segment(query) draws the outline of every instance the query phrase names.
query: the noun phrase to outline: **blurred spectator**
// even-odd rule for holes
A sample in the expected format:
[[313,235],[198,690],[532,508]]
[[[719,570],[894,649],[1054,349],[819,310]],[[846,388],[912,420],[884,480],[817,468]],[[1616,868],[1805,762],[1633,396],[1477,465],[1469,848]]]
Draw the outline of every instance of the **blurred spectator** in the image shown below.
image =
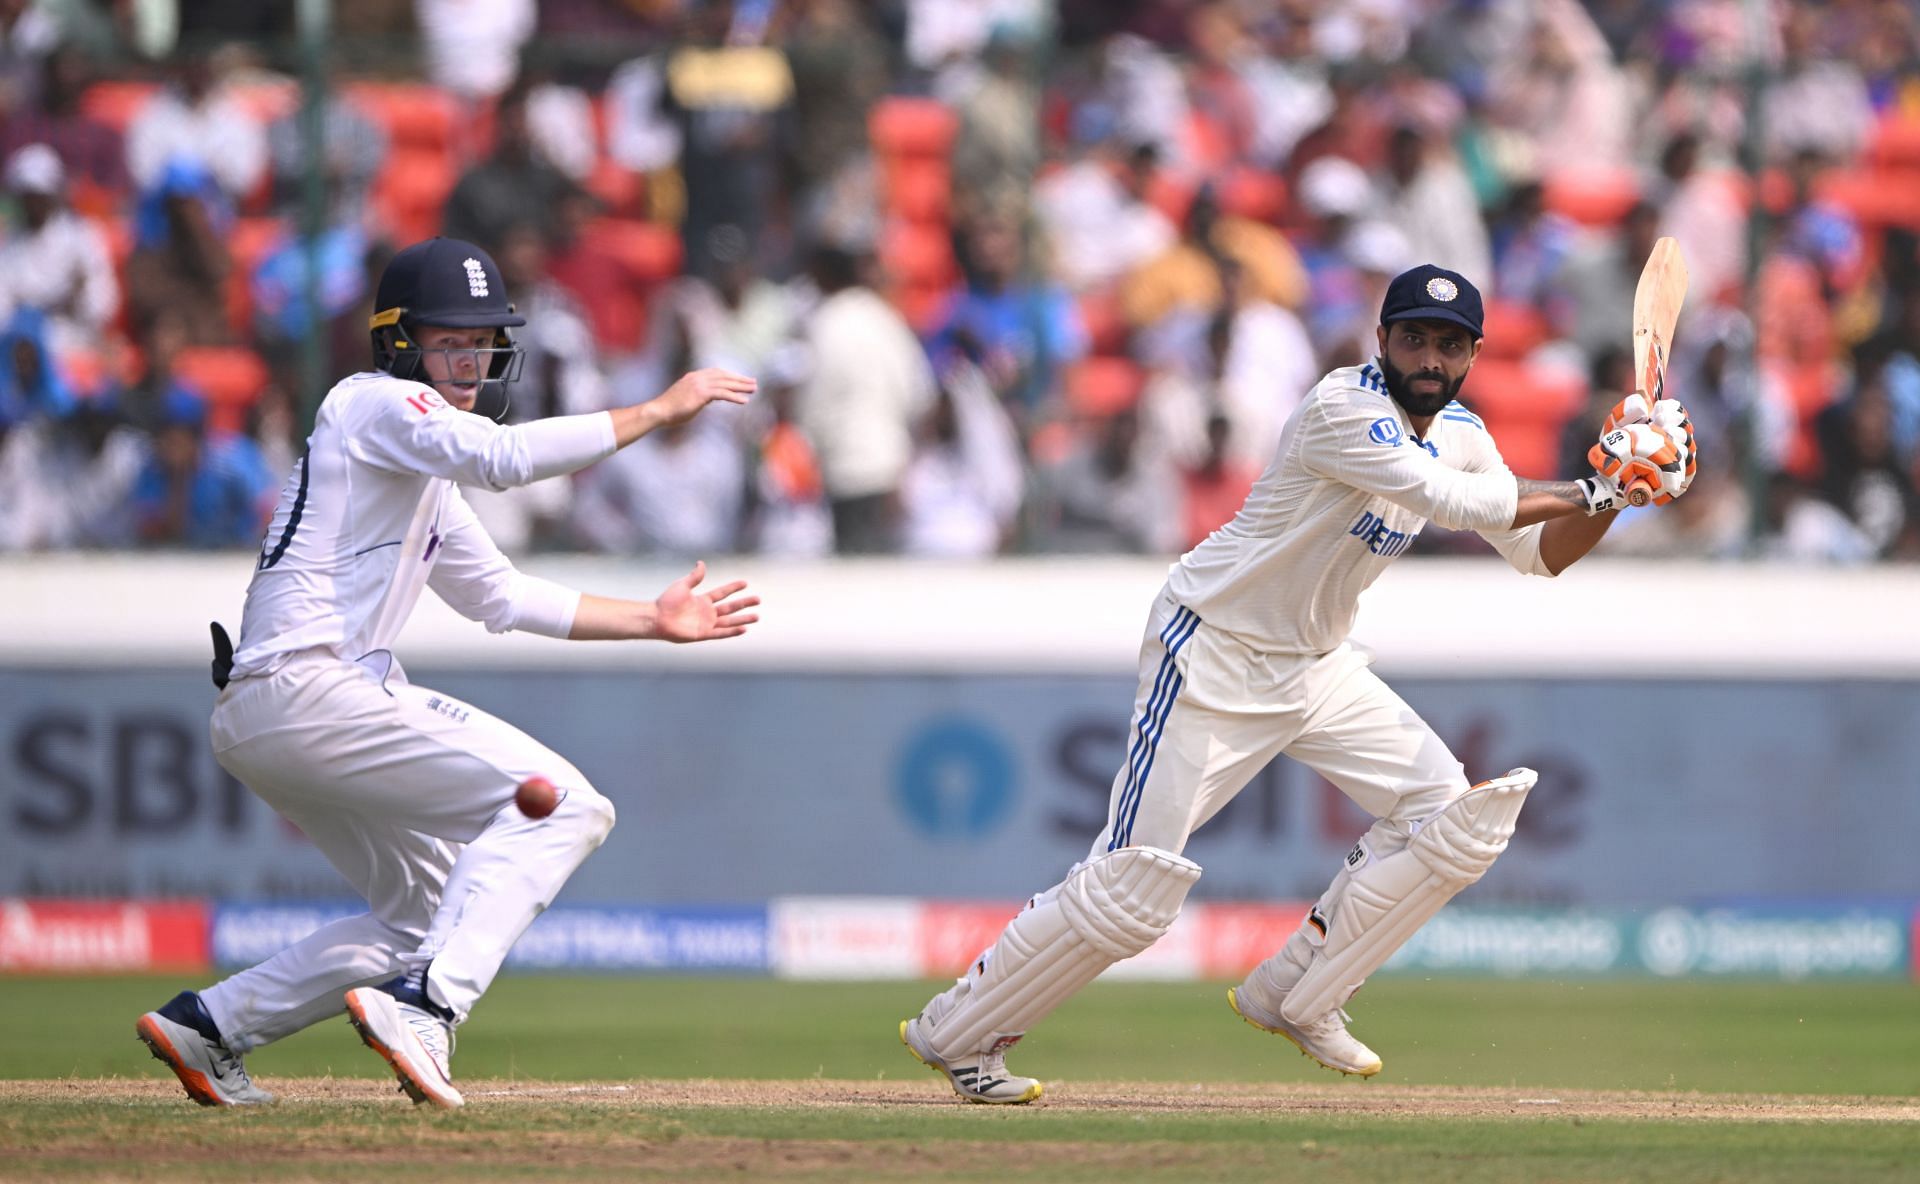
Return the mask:
[[[344,78],[337,69],[331,75],[321,101],[322,189],[329,208],[328,221],[336,225],[363,221],[372,185],[387,157],[388,143],[384,130],[364,112],[344,86]],[[267,131],[274,203],[281,211],[296,215],[306,198],[307,152],[303,112],[297,107],[269,124]]]
[[1146,199],[1158,163],[1158,151],[1150,144],[1139,144],[1121,154],[1118,144],[1105,140],[1090,146],[1083,156],[1041,178],[1035,190],[1034,209],[1047,233],[1057,276],[1073,291],[1106,287],[1172,247],[1179,234],[1167,217]]
[[1178,550],[1184,533],[1177,481],[1168,464],[1151,458],[1140,443],[1137,411],[1126,408],[1094,424],[1062,460],[1039,470],[1033,541],[1039,551],[1075,553],[1106,552],[1165,554]]
[[681,226],[687,259],[697,268],[706,257],[702,246],[715,226],[736,225],[745,233],[753,259],[759,261],[764,228],[784,209],[778,181],[783,144],[790,138],[794,81],[785,56],[779,48],[761,44],[755,22],[743,19],[736,34],[736,9],[752,9],[729,0],[713,0],[689,10],[681,42],[670,52],[665,69],[667,111],[679,126],[682,149],[678,163],[685,187],[685,207]]
[[105,213],[117,207],[130,191],[124,140],[119,130],[83,112],[79,99],[91,80],[89,67],[76,49],[63,45],[45,59],[39,105],[33,109],[12,111],[0,119],[0,157],[10,157],[27,144],[42,143],[54,149],[65,167],[74,188],[73,203],[87,213]]
[[528,88],[517,83],[500,96],[495,110],[494,143],[491,154],[460,177],[443,210],[443,233],[448,237],[470,240],[497,254],[510,226],[530,223],[550,235],[558,230],[562,207],[579,192],[568,177],[535,153],[528,123]]
[[1563,287],[1569,300],[1563,311],[1566,319],[1553,323],[1556,330],[1568,336],[1592,360],[1630,340],[1633,298],[1640,274],[1659,234],[1659,209],[1649,201],[1639,200],[1626,212],[1617,231],[1594,235],[1575,247],[1563,270]]
[[1788,473],[1774,473],[1767,481],[1761,512],[1762,534],[1755,552],[1759,558],[1799,563],[1854,565],[1870,561],[1875,556],[1876,546],[1838,508],[1815,496]]
[[1319,346],[1320,370],[1364,363],[1378,354],[1377,321],[1391,279],[1417,262],[1414,247],[1393,224],[1379,220],[1372,220],[1355,225],[1345,236],[1340,248],[1349,270],[1352,295],[1343,302],[1344,321],[1311,337]]
[[1792,188],[1791,205],[1782,218],[1787,226],[1779,247],[1804,259],[1816,267],[1821,283],[1823,300],[1830,305],[1860,288],[1866,277],[1867,264],[1859,221],[1846,207],[1817,193],[1816,182],[1831,162],[1818,148],[1806,147],[1793,152],[1786,173]]
[[1181,242],[1133,273],[1124,282],[1121,293],[1124,313],[1129,323],[1145,329],[1178,309],[1206,316],[1221,308],[1227,297],[1221,273],[1221,261],[1231,259],[1244,271],[1251,296],[1290,310],[1301,307],[1308,293],[1307,276],[1298,256],[1285,237],[1271,227],[1240,217],[1222,214],[1213,185],[1202,185],[1188,207]]
[[[613,405],[588,320],[571,295],[550,278],[546,245],[537,228],[524,223],[510,228],[496,258],[511,301],[529,323],[513,333],[524,355],[520,379],[509,387],[507,423],[515,423],[600,410]],[[558,477],[501,492],[468,486],[462,492],[494,541],[508,554],[564,544],[570,534],[576,481]]]
[[1707,308],[1686,316],[1684,336],[1676,334],[1676,352],[1670,366],[1669,383],[1675,392],[1685,392],[1684,402],[1705,450],[1718,440],[1729,453],[1770,473],[1786,466],[1798,432],[1797,412],[1777,362],[1756,354],[1752,322],[1736,310]]
[[74,396],[54,362],[49,340],[47,318],[40,310],[28,307],[14,312],[0,329],[0,393],[0,421],[16,424],[38,419],[57,419],[67,414],[74,404]]
[[127,507],[141,542],[202,548],[246,547],[258,544],[277,491],[275,478],[266,473],[257,450],[245,437],[207,430],[205,404],[196,396],[177,388],[163,404],[151,455],[135,483]]
[[[1531,17],[1525,44],[1517,52],[1494,59],[1488,80],[1490,117],[1526,153],[1525,169],[1541,176],[1563,168],[1607,169],[1632,162],[1633,96],[1629,81],[1588,12],[1575,0],[1537,0],[1519,9]],[[1510,19],[1510,11],[1493,19]]]
[[607,155],[614,163],[633,171],[650,174],[671,167],[678,158],[682,145],[679,126],[666,107],[665,54],[652,53],[623,62],[611,75],[602,97],[606,115]]
[[1184,466],[1201,464],[1210,445],[1207,424],[1217,414],[1229,420],[1234,465],[1250,464],[1258,471],[1271,460],[1285,422],[1323,374],[1305,329],[1293,314],[1252,294],[1239,266],[1227,260],[1220,268],[1227,302],[1209,317],[1190,312],[1170,314],[1152,334],[1146,349],[1159,374],[1145,395],[1152,409],[1142,415],[1150,447]]
[[1325,65],[1313,54],[1311,41],[1312,21],[1301,13],[1283,11],[1266,12],[1249,31],[1260,40],[1261,51],[1242,55],[1234,63],[1250,94],[1251,140],[1246,154],[1249,162],[1258,167],[1276,171],[1284,167],[1299,140],[1330,115],[1334,105]]
[[52,53],[60,38],[60,29],[53,16],[31,0],[0,0],[0,123],[16,113],[30,110],[39,104],[43,60]]
[[1497,299],[1529,306],[1556,326],[1569,324],[1572,298],[1567,289],[1567,271],[1576,246],[1576,228],[1568,219],[1546,208],[1544,185],[1537,179],[1529,179],[1510,187],[1501,217],[1491,231],[1495,273],[1494,292]]
[[810,373],[798,389],[793,418],[816,449],[824,486],[832,510],[836,551],[846,555],[890,552],[898,549],[897,494],[912,453],[912,426],[933,400],[936,385],[925,352],[897,310],[860,281],[858,263],[847,251],[825,245],[814,248],[809,271],[822,299],[802,332],[809,349]]
[[767,278],[754,269],[746,236],[738,227],[723,225],[713,228],[703,252],[708,262],[671,284],[660,307],[676,319],[689,347],[688,368],[718,367],[758,376],[777,349],[792,337],[798,310],[793,294],[786,287]]
[[659,429],[581,474],[573,514],[574,531],[594,550],[623,555],[671,555],[687,559],[736,552],[746,477],[742,455],[726,423],[709,416]]
[[1078,309],[1064,291],[1033,273],[1020,226],[1005,217],[985,217],[971,224],[961,234],[959,254],[965,285],[950,298],[928,347],[941,371],[961,359],[977,364],[1016,415],[1029,416],[1056,388],[1058,371],[1086,353],[1087,340]]
[[1197,464],[1184,467],[1180,473],[1183,498],[1183,529],[1179,549],[1191,549],[1238,513],[1262,470],[1251,463],[1234,459],[1232,422],[1224,415],[1216,413],[1208,419],[1206,427],[1207,450]]
[[1353,256],[1352,233],[1368,219],[1377,203],[1373,184],[1359,164],[1340,156],[1325,154],[1311,163],[1298,175],[1297,202],[1305,218],[1294,241],[1308,276],[1310,296],[1302,311],[1316,340],[1326,342],[1361,318],[1370,326],[1377,323],[1378,307],[1361,307],[1360,277]]
[[1781,6],[1780,30],[1782,58],[1773,77],[1765,86],[1758,113],[1770,161],[1778,162],[1806,150],[1834,160],[1858,157],[1867,144],[1875,114],[1858,66],[1818,45],[1822,23],[1829,18],[1825,6],[1802,3]]
[[[369,293],[366,259],[370,246],[358,220],[327,224],[311,242],[297,233],[282,234],[265,252],[249,280],[254,317],[253,336],[276,363],[282,380],[296,386],[302,342],[317,329],[329,355],[328,373],[356,371],[366,365],[366,321],[359,314]],[[318,309],[310,314],[307,296],[310,257],[315,264],[313,286]]]
[[1703,145],[1698,135],[1683,131],[1672,138],[1660,155],[1660,174],[1648,196],[1662,211],[1658,233],[1676,238],[1688,259],[1691,292],[1699,293],[1697,303],[1720,302],[1725,294],[1737,294],[1746,277],[1746,205],[1733,179],[1721,173],[1700,168]]
[[427,76],[436,85],[473,104],[501,94],[517,79],[521,47],[535,30],[537,14],[536,0],[414,0],[416,20],[423,44]]
[[14,152],[6,161],[5,182],[17,206],[19,224],[13,237],[0,242],[0,318],[16,307],[36,310],[48,318],[49,341],[58,354],[99,349],[101,336],[120,308],[120,292],[105,238],[95,226],[69,212],[64,203],[64,172],[55,150],[43,144],[30,144]]
[[232,263],[224,233],[231,219],[230,209],[211,172],[192,159],[183,157],[168,165],[142,193],[134,216],[134,246],[125,268],[130,326],[136,338],[144,338],[162,310],[179,318],[190,344],[224,344],[234,337],[227,319],[225,287]]
[[905,50],[913,67],[932,75],[931,91],[944,101],[953,104],[980,82],[982,62],[996,36],[1037,45],[1051,25],[1051,6],[1044,0],[905,0]]
[[1024,493],[1023,463],[1018,437],[990,384],[975,366],[961,365],[950,371],[920,427],[920,437],[901,484],[903,550],[906,554],[955,558],[981,558],[999,553],[1010,540]]
[[153,95],[135,116],[127,132],[127,167],[135,186],[144,193],[162,183],[168,170],[180,161],[194,163],[216,180],[230,202],[237,205],[252,195],[267,171],[266,134],[255,112],[235,95],[231,86],[216,71],[215,56],[195,52],[177,59],[168,85]]
[[1406,235],[1421,259],[1457,271],[1478,287],[1490,288],[1493,277],[1491,253],[1486,229],[1472,185],[1438,136],[1415,123],[1401,123],[1391,133],[1381,187],[1385,202],[1382,213]]
[[801,203],[810,205],[810,196],[845,170],[859,166],[866,155],[868,143],[867,115],[874,103],[888,91],[888,45],[863,16],[863,7],[850,0],[803,0],[795,6],[795,20],[787,36],[785,49],[794,81],[793,111],[795,130],[789,153]]
[[124,511],[127,496],[149,450],[146,435],[124,424],[109,394],[78,403],[64,418],[37,417],[11,423],[0,414],[0,552],[94,546],[124,546],[131,540]]
[[1022,36],[1006,26],[996,26],[983,54],[984,75],[954,102],[961,122],[952,150],[953,200],[964,217],[1023,210],[1041,161],[1039,91],[1032,78],[1034,49]]
[[1880,373],[1868,376],[1849,400],[1829,407],[1818,419],[1819,438],[1825,465],[1820,490],[1826,500],[1843,512],[1879,556],[1889,554],[1907,531],[1916,506],[1910,466],[1896,448],[1892,431],[1892,410]]
[[529,135],[540,157],[578,184],[586,185],[601,154],[591,96],[581,87],[558,81],[550,68],[529,69],[526,114]]
[[771,357],[760,375],[762,400],[755,400],[771,418],[754,451],[749,480],[750,507],[746,537],[751,550],[761,554],[794,558],[817,558],[833,551],[833,526],[816,455],[805,435],[794,422],[793,405],[809,366],[803,347],[791,343]]

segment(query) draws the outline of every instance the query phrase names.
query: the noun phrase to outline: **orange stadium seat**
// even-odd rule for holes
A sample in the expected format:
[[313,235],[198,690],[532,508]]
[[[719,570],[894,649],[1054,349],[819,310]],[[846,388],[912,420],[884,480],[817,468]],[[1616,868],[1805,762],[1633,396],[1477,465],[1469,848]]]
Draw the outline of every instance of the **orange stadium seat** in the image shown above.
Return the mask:
[[619,261],[639,283],[649,285],[661,282],[678,274],[681,266],[683,245],[677,230],[660,224],[632,218],[599,217],[589,223],[584,230],[584,241],[594,250]]
[[1279,224],[1287,215],[1289,208],[1289,194],[1285,180],[1277,174],[1254,168],[1237,168],[1228,174],[1220,188],[1220,204],[1224,213],[1271,224]]
[[945,223],[949,213],[951,193],[951,171],[945,160],[919,157],[904,157],[890,164],[885,171],[886,205],[890,213],[912,222]]
[[83,113],[112,127],[123,134],[151,96],[161,88],[157,83],[146,81],[105,80],[92,83],[80,96],[80,108]]
[[941,320],[947,308],[952,290],[949,284],[934,282],[895,283],[888,290],[888,299],[918,335],[927,336],[939,329]]
[[1822,175],[1816,183],[1818,194],[1849,210],[1869,231],[1890,226],[1920,229],[1920,166],[1872,170],[1836,170]]
[[869,114],[868,129],[870,141],[881,156],[908,156],[943,157],[947,155],[959,129],[959,117],[944,104],[935,99],[906,96],[889,96],[874,104]]
[[1588,394],[1586,377],[1576,371],[1530,365],[1515,359],[1482,357],[1475,364],[1461,392],[1461,401],[1486,424],[1509,468],[1520,476],[1547,481],[1559,477],[1560,434],[1567,419],[1584,405]]
[[1639,179],[1630,168],[1575,167],[1558,170],[1545,179],[1544,200],[1547,209],[1586,226],[1612,226],[1618,224],[1640,197]]
[[458,101],[441,89],[421,83],[394,83],[355,81],[345,88],[346,96],[383,127],[389,138],[392,154],[398,155],[403,148],[451,154],[456,141],[456,125],[460,114]]
[[1523,303],[1494,299],[1487,301],[1484,312],[1484,358],[1522,358],[1548,338],[1548,327],[1544,317],[1537,309]]
[[384,224],[399,242],[409,242],[433,236],[440,228],[443,208],[458,180],[458,174],[452,155],[433,150],[410,149],[392,153],[374,183],[371,200]]
[[895,221],[887,226],[881,236],[879,256],[882,269],[895,284],[948,287],[957,276],[957,267],[950,238],[945,227]]
[[1129,330],[1119,299],[1111,292],[1087,292],[1079,297],[1077,307],[1092,352],[1101,355],[1121,355],[1127,352]]
[[1076,415],[1087,418],[1103,418],[1134,407],[1145,384],[1145,374],[1141,367],[1130,359],[1119,357],[1094,356],[1082,359],[1067,369],[1065,388],[1068,404]]
[[250,348],[238,346],[198,346],[181,349],[174,359],[174,375],[198,389],[208,401],[208,424],[213,429],[240,432],[245,430],[246,415],[269,380],[269,371],[264,361]]
[[1883,117],[1872,135],[1868,155],[1869,163],[1878,168],[1920,168],[1920,117],[1907,114]]

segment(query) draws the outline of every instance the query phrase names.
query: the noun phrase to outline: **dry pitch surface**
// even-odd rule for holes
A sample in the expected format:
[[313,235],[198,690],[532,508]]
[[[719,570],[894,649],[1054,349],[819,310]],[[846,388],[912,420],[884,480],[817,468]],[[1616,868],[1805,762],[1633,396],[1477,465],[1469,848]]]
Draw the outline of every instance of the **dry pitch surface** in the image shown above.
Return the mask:
[[[1049,1081],[1047,1095],[1022,1111],[1148,1114],[1338,1115],[1351,1117],[1488,1118],[1550,1116],[1586,1120],[1741,1122],[1920,1122],[1920,1099],[1410,1086],[1352,1082],[1325,1084],[1201,1084]],[[695,1109],[839,1110],[852,1107],[915,1112],[931,1107],[973,1109],[929,1075],[926,1080],[859,1082],[839,1081],[643,1080],[626,1083],[532,1083],[501,1080],[461,1082],[471,1110],[525,1101],[641,1111]],[[171,1078],[149,1080],[0,1080],[0,1105],[61,1100],[97,1104],[143,1104],[178,1101],[190,1113],[195,1111]],[[414,1109],[389,1083],[354,1079],[266,1078],[260,1082],[287,1104],[372,1103]]]

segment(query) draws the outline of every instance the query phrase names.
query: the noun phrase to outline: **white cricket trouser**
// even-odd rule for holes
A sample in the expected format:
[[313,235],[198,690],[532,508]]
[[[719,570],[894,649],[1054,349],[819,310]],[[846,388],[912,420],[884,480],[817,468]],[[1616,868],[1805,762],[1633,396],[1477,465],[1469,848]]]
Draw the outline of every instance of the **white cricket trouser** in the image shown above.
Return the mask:
[[1431,815],[1468,788],[1463,767],[1429,726],[1370,669],[1366,655],[1345,643],[1322,657],[1262,653],[1201,620],[1163,588],[1151,615],[1140,653],[1140,679],[1125,761],[1114,780],[1107,827],[1094,843],[1090,857],[1118,847],[1141,844],[1181,853],[1190,835],[1228,803],[1274,757],[1283,753],[1317,771],[1377,820],[1367,835],[1377,853],[1404,847],[1411,823]]
[[[241,1053],[344,1011],[344,993],[431,960],[429,992],[462,1019],[490,984],[512,945],[613,827],[614,809],[572,764],[511,725],[463,702],[391,677],[385,684],[364,667],[316,650],[296,656],[271,675],[234,681],[219,697],[210,720],[213,747],[219,763],[306,835],[367,901],[370,912],[330,924],[269,959],[200,993],[230,1048]],[[529,820],[511,806],[518,784],[535,774],[549,779],[562,794],[560,806],[545,820]]]

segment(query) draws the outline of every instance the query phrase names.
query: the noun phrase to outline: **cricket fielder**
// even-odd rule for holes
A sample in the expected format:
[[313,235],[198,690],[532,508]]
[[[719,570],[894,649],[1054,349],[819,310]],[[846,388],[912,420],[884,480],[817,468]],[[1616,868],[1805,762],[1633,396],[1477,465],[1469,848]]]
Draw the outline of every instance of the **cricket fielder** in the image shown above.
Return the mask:
[[1176,562],[1152,609],[1143,641],[1128,755],[1114,780],[1107,826],[1062,882],[1033,898],[965,975],[899,1028],[907,1048],[973,1102],[1025,1103],[1041,1095],[1041,1082],[1008,1072],[1004,1054],[1033,1024],[1115,962],[1143,951],[1169,929],[1202,868],[1181,854],[1187,839],[1281,752],[1313,768],[1375,817],[1298,931],[1227,996],[1246,1022],[1286,1037],[1326,1068],[1370,1077],[1383,1061],[1348,1032],[1343,1007],[1361,983],[1452,896],[1481,877],[1505,847],[1536,773],[1522,768],[1470,788],[1460,762],[1347,640],[1360,595],[1431,521],[1480,533],[1521,573],[1555,576],[1593,547],[1612,523],[1628,481],[1649,480],[1663,501],[1683,493],[1693,473],[1691,429],[1678,403],[1631,396],[1613,410],[1588,477],[1553,483],[1515,477],[1480,421],[1454,398],[1482,343],[1482,300],[1466,278],[1432,265],[1401,273],[1385,293],[1373,362],[1328,373],[1285,425],[1276,454],[1236,517]]
[[[303,832],[367,901],[369,912],[325,926],[262,964],[141,1016],[136,1032],[202,1105],[242,1105],[273,1101],[245,1072],[244,1053],[344,1011],[414,1100],[451,1108],[464,1102],[449,1073],[454,1031],[486,990],[514,942],[612,829],[615,809],[573,765],[513,726],[473,706],[409,683],[390,648],[425,587],[494,633],[515,629],[561,638],[693,641],[738,636],[757,618],[740,582],[701,592],[702,564],[649,603],[589,596],[517,571],[485,533],[458,489],[462,483],[498,490],[570,473],[608,456],[657,427],[686,421],[712,401],[746,402],[755,380],[713,369],[687,374],[654,400],[605,412],[500,426],[522,358],[509,329],[521,325],[490,255],[470,243],[436,237],[398,252],[380,279],[371,327],[375,369],[346,377],[329,392],[268,528],[248,591],[237,651],[216,624],[211,741],[219,763]],[[538,821],[511,807],[519,784],[538,776],[558,789],[558,806]]]

